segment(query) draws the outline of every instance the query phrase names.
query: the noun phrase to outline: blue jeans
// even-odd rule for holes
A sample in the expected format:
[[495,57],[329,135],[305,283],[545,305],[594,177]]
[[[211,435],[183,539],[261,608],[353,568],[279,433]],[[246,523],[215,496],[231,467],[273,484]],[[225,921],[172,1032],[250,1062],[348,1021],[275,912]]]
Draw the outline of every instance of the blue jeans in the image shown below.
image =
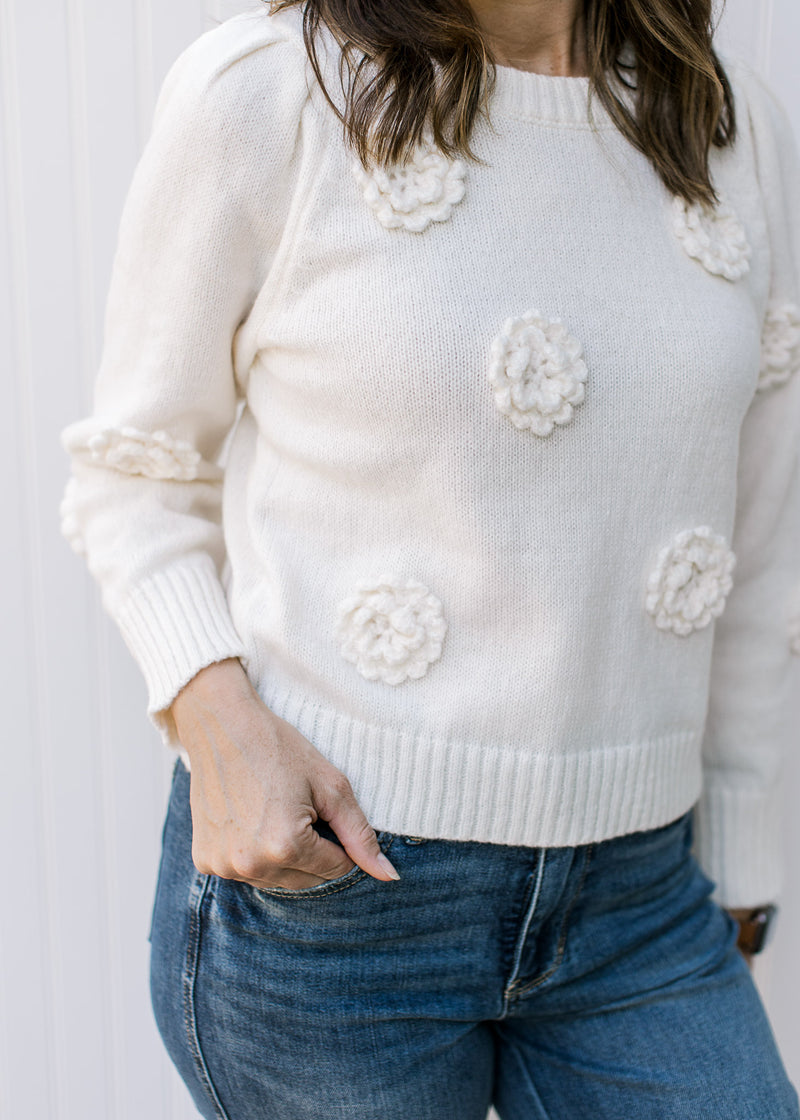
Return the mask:
[[175,765],[151,927],[151,997],[164,1044],[204,1117],[227,1120],[484,1120],[492,1102],[502,1120],[799,1120],[798,1098],[781,1061],[764,1009],[736,940],[736,922],[708,896],[714,888],[691,854],[692,811],[663,827],[574,847],[540,848],[424,839],[379,832],[379,842],[402,876],[398,882],[379,882],[356,867],[339,879],[304,890],[264,889],[196,871],[191,859],[190,778],[180,759]]

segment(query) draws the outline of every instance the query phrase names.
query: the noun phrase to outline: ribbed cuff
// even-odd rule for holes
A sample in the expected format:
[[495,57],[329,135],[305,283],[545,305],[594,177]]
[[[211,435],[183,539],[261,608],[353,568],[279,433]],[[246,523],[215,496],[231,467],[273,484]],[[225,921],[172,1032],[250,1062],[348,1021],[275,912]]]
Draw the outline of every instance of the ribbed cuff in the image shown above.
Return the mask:
[[161,735],[165,745],[177,750],[180,746],[173,720],[166,711],[178,693],[201,669],[214,662],[243,655],[246,649],[234,626],[213,558],[208,553],[187,557],[164,571],[159,571],[133,588],[113,614],[125,642],[143,673],[148,691],[147,713]]
[[706,774],[702,794],[694,810],[694,832],[693,851],[703,871],[717,884],[711,898],[725,908],[745,908],[776,901],[782,892],[783,880],[780,787],[771,791],[743,789],[716,782]]

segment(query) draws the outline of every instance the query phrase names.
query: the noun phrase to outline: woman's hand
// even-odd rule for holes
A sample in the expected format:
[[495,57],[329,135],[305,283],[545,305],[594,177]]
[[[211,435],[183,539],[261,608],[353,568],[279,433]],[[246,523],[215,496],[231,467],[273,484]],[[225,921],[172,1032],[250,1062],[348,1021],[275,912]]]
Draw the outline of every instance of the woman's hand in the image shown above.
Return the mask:
[[[191,760],[190,802],[193,828],[192,861],[200,872],[243,881],[256,887],[305,888],[342,876],[356,864],[376,879],[387,880],[400,877],[379,848],[376,835],[361,810],[346,777],[328,761],[294,727],[270,711],[256,693],[238,659],[228,659],[203,668],[180,692],[170,707],[181,743]],[[329,823],[344,847],[322,838],[312,826],[319,816]]]

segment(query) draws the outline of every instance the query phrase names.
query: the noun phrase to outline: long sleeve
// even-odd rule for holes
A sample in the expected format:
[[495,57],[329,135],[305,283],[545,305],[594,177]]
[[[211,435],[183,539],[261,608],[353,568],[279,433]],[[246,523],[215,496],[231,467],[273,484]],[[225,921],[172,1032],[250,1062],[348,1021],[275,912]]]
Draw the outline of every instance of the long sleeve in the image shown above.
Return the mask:
[[281,33],[281,24],[263,14],[232,20],[202,36],[181,53],[165,79],[158,97],[151,134],[138,164],[123,209],[106,308],[103,349],[91,414],[67,426],[60,435],[72,467],[61,505],[62,531],[101,587],[102,600],[143,673],[148,689],[148,713],[168,745],[179,746],[167,707],[186,682],[208,663],[242,654],[242,642],[233,625],[221,579],[226,555],[220,515],[223,473],[219,455],[237,416],[242,370],[235,368],[235,333],[251,313],[274,260],[296,182],[300,155],[299,124],[307,92],[302,54]]
[[777,899],[783,884],[781,841],[782,767],[788,751],[798,749],[798,730],[792,723],[791,625],[800,577],[800,476],[797,469],[800,438],[800,333],[800,163],[791,125],[780,102],[755,72],[743,67],[748,112],[740,111],[739,128],[751,130],[769,242],[770,282],[763,324],[759,383],[741,428],[733,551],[736,557],[733,589],[715,628],[710,698],[703,747],[703,792],[695,810],[695,850],[701,866],[716,883],[714,899],[727,907],[749,907]]

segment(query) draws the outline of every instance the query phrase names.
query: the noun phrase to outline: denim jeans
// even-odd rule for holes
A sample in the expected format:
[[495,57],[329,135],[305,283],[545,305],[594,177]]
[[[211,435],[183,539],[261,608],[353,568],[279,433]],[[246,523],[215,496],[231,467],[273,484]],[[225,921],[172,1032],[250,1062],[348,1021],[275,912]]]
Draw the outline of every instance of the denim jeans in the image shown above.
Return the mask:
[[182,762],[176,760],[150,932],[152,1004],[165,1046],[204,1117],[222,1120],[484,1120],[491,1103],[503,1120],[799,1120],[800,1111],[756,987],[736,945],[737,923],[709,897],[714,885],[691,855],[692,811],[662,827],[574,847],[537,848],[416,838],[383,832],[377,837],[401,875],[399,882],[378,882],[356,866],[339,879],[303,890],[265,889],[196,871],[191,858],[190,778]]

